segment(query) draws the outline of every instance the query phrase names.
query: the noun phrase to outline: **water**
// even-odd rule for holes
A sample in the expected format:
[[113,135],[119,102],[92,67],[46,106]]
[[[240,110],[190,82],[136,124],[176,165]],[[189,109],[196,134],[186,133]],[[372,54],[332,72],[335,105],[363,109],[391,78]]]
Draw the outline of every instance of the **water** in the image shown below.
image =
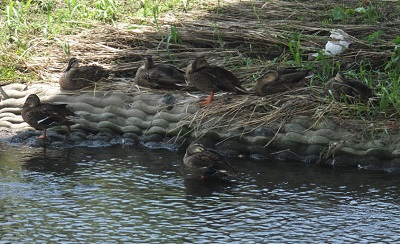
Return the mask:
[[79,148],[59,149],[0,146],[0,243],[204,243],[229,243],[358,242],[400,242],[399,216],[400,212],[399,177],[395,175],[353,170],[319,168],[298,163],[265,161],[237,160],[231,162],[240,173],[238,179],[220,180],[203,180],[188,173],[182,165],[183,152],[172,152],[164,150],[150,150],[137,147],[125,148]]

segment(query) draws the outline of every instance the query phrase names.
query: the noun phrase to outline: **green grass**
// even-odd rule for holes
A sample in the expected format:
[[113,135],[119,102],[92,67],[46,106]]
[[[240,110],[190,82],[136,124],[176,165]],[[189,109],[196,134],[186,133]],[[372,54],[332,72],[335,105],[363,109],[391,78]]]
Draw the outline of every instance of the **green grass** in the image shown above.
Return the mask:
[[292,54],[294,61],[295,65],[299,67],[302,65],[302,55],[304,51],[301,49],[300,44],[300,38],[296,40],[292,40],[288,42],[288,46],[291,54]]
[[365,38],[366,41],[371,47],[375,45],[375,44],[379,44],[379,41],[383,40],[382,39],[383,34],[384,36],[384,32],[381,30],[378,31],[373,33],[369,35]]
[[362,23],[367,24],[374,24],[378,22],[383,22],[388,19],[392,17],[391,11],[383,11],[387,6],[384,2],[378,1],[370,1],[370,5],[366,6],[361,5],[361,0],[359,6],[348,6],[348,4],[344,3],[341,5],[335,5],[332,10],[332,17],[331,21],[336,22],[340,22],[346,24]]
[[53,0],[31,1],[33,0],[23,1],[12,0],[0,5],[0,10],[2,14],[0,18],[0,24],[4,23],[5,28],[0,31],[0,59],[4,61],[0,66],[0,85],[15,80],[32,80],[36,78],[35,75],[13,68],[14,66],[22,65],[24,59],[29,59],[32,54],[32,42],[42,37],[50,42],[58,43],[62,48],[64,53],[67,57],[70,53],[69,43],[58,36],[77,33],[80,30],[76,27],[85,28],[92,28],[98,22],[111,23],[116,20],[118,14],[116,2],[112,0],[84,1],[72,0],[57,1]]
[[400,36],[398,36],[394,42],[396,44],[395,49],[390,60],[385,67],[385,71],[387,75],[387,79],[380,83],[381,87],[381,107],[385,110],[391,105],[397,110],[400,115]]

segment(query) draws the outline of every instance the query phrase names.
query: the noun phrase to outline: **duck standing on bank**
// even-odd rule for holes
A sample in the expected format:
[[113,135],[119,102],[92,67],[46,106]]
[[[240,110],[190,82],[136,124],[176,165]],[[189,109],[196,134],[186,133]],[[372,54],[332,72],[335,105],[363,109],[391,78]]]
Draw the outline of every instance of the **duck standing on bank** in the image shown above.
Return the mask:
[[100,66],[95,65],[85,66],[79,66],[79,61],[75,58],[70,58],[67,68],[61,75],[59,81],[60,87],[65,90],[76,90],[80,89],[94,85],[94,82],[97,82],[104,78],[104,79],[108,78],[109,74],[109,70],[106,69]]
[[25,102],[21,107],[22,109],[21,114],[24,121],[37,130],[43,130],[43,135],[38,138],[45,139],[46,137],[46,129],[55,126],[66,125],[69,134],[71,131],[71,125],[76,124],[67,118],[69,116],[75,116],[75,113],[66,108],[66,104],[53,104],[41,103],[39,97],[35,94],[30,94],[27,98]]
[[339,101],[345,98],[348,102],[354,103],[358,101],[366,103],[374,96],[373,90],[358,80],[346,77],[343,72],[338,72],[336,76],[328,81],[325,87],[326,92],[333,95],[334,98]]
[[231,72],[219,66],[209,65],[204,57],[196,57],[192,63],[187,66],[186,71],[186,76],[188,80],[189,84],[194,86],[198,89],[205,92],[209,92],[210,94],[209,98],[205,100],[200,102],[200,105],[206,105],[210,104],[213,99],[215,92],[220,91],[234,92],[238,94],[244,94],[248,92],[242,87],[238,78]]
[[294,88],[303,86],[305,82],[306,78],[309,74],[311,70],[304,70],[293,68],[285,68],[287,69],[273,70],[268,70],[266,73],[256,80],[256,83],[254,89],[255,93],[260,96],[264,96],[286,91]]
[[136,84],[145,87],[160,89],[176,89],[187,85],[186,82],[183,71],[176,68],[172,66],[161,64],[155,64],[151,56],[146,56],[144,59],[144,64],[138,68],[134,80]]
[[223,159],[222,155],[215,151],[211,149],[206,148],[201,144],[195,143],[191,143],[187,149],[183,159],[184,164],[189,168],[194,171],[198,174],[200,174],[202,178],[210,177],[211,176],[215,177],[232,176],[236,176],[237,172],[228,162]]

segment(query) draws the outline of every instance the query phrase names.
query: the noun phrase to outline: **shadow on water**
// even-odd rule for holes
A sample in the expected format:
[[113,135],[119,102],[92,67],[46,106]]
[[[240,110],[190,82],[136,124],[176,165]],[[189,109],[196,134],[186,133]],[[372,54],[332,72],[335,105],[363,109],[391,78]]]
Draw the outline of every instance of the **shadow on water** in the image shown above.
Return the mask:
[[69,148],[52,149],[48,149],[45,147],[43,148],[38,148],[32,149],[32,152],[24,155],[21,159],[24,163],[23,168],[29,171],[45,173],[51,173],[57,176],[66,176],[72,174],[76,169],[78,160],[83,156],[79,154],[76,154],[76,150]]
[[185,192],[187,196],[187,198],[204,197],[211,196],[214,194],[219,193],[228,193],[230,189],[236,185],[236,183],[226,179],[212,178],[206,179],[202,179],[199,177],[194,177],[190,178],[185,178],[184,180],[184,184]]

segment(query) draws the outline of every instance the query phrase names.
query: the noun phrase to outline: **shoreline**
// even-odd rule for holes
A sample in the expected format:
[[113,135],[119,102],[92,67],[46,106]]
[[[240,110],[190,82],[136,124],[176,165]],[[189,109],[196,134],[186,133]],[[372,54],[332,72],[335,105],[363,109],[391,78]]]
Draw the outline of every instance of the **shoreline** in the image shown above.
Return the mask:
[[[2,100],[0,104],[1,119],[0,117],[1,142],[16,144],[27,144],[33,146],[43,146],[44,142],[36,139],[41,132],[30,127],[21,119],[19,107],[24,101],[26,96],[32,93],[38,94],[43,102],[58,103],[66,103],[78,116],[75,120],[72,133],[67,137],[63,126],[50,128],[46,145],[55,147],[74,146],[105,147],[114,145],[131,146],[137,144],[153,149],[184,150],[191,141],[197,140],[207,146],[217,150],[227,157],[246,157],[258,160],[272,159],[277,160],[293,160],[309,164],[316,164],[326,167],[347,167],[396,173],[400,172],[400,143],[395,135],[381,133],[370,139],[351,128],[326,119],[318,121],[304,117],[287,117],[279,121],[273,121],[265,125],[243,123],[243,120],[249,120],[243,109],[238,111],[239,115],[229,117],[225,114],[217,116],[208,110],[215,112],[216,108],[224,106],[227,100],[235,100],[235,95],[226,94],[218,95],[211,106],[203,108],[198,107],[198,98],[185,92],[167,91],[136,91],[129,93],[118,91],[96,91],[86,90],[65,93],[60,91],[58,85],[42,84],[26,85],[13,83],[2,87]],[[247,100],[263,99],[248,94]],[[240,97],[243,102],[245,97]]]

